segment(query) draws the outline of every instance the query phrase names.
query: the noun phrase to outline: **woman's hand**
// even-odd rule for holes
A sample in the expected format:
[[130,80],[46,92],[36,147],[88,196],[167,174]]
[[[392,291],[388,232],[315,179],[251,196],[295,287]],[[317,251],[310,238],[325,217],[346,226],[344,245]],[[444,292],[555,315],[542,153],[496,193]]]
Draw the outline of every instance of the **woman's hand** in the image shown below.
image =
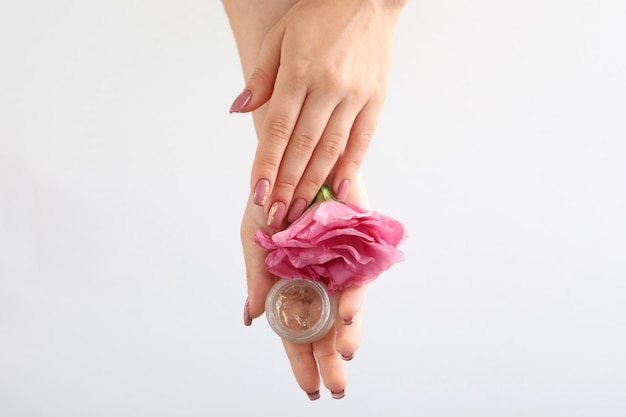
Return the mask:
[[[314,343],[306,344],[297,344],[283,339],[283,343],[297,381],[300,386],[312,400],[318,399],[321,380],[335,398],[343,397],[347,379],[344,361],[351,360],[360,343],[362,322],[361,308],[365,294],[366,286],[358,287],[354,286],[342,291],[337,291],[334,296],[337,297],[338,307],[335,327],[322,339]],[[244,307],[244,324],[251,325],[253,319],[263,314],[266,296],[277,279],[268,272],[264,262],[267,252],[254,241],[254,235],[259,228],[266,229],[265,216],[262,209],[254,205],[251,197],[246,208],[241,227],[241,235],[246,266],[248,289],[248,299]],[[364,207],[368,204],[365,189],[361,180],[358,176],[346,200]]]
[[404,0],[301,0],[292,6],[265,35],[257,61],[248,72],[246,90],[234,101],[231,112],[246,112],[254,110],[268,102],[267,114],[257,130],[259,139],[251,176],[255,204],[264,206],[268,225],[276,230],[284,220],[294,221],[308,205],[333,169],[335,179],[331,187],[340,199],[345,197],[365,155],[375,130],[386,93],[391,61],[392,33]]
[[[251,194],[242,220],[241,235],[247,274],[248,296],[244,310],[244,322],[248,325],[263,313],[265,299],[276,278],[270,275],[264,264],[266,253],[253,239],[258,228],[275,230],[298,218],[314,197],[332,169],[335,179],[329,184],[340,199],[367,207],[365,188],[357,175],[358,170],[374,131],[386,92],[390,66],[392,31],[405,0],[270,0],[266,1],[222,0],[236,40],[247,87],[232,105],[232,112],[253,112],[255,127],[259,140],[251,178]],[[340,293],[336,326],[324,339],[312,344],[298,345],[285,341],[284,345],[299,385],[314,399],[321,382],[337,397],[341,397],[347,383],[345,368],[342,358],[350,359],[359,345],[361,332],[361,309],[365,287],[352,287]]]

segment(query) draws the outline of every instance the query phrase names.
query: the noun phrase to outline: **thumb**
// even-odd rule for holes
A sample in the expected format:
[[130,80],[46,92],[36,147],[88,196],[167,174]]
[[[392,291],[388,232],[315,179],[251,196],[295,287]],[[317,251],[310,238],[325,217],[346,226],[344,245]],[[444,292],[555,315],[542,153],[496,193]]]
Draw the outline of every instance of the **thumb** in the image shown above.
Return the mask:
[[247,80],[246,86],[242,93],[235,99],[230,109],[230,113],[246,113],[257,109],[269,100],[273,91],[280,63],[280,56],[282,40],[282,33],[278,34],[270,32],[265,39],[253,70]]

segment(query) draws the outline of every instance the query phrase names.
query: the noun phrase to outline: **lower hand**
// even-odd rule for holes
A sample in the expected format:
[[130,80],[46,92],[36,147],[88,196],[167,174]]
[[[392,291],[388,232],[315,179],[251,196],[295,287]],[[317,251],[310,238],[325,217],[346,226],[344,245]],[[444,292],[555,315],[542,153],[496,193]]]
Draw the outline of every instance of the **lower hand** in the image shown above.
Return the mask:
[[[334,293],[338,303],[337,315],[334,328],[323,338],[317,342],[306,344],[297,344],[283,339],[283,344],[297,382],[312,400],[319,398],[319,389],[322,381],[335,398],[343,397],[347,383],[347,378],[344,360],[351,360],[360,343],[362,324],[361,309],[366,290],[365,286],[359,287],[355,286]],[[254,204],[251,196],[246,207],[241,226],[241,236],[247,273],[248,299],[244,308],[244,323],[249,326],[253,319],[263,314],[266,296],[271,288],[278,279],[267,271],[264,263],[267,252],[253,240],[257,229],[267,229],[265,216],[262,209]],[[365,187],[358,177],[345,201],[364,207],[368,205]]]

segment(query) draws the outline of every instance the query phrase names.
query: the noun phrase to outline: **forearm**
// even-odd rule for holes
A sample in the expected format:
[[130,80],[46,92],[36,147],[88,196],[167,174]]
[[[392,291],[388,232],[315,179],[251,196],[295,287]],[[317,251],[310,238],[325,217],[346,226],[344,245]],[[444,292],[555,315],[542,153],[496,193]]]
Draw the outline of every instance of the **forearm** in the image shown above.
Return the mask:
[[265,0],[261,1],[237,0],[222,0],[223,5],[231,26],[240,57],[243,73],[246,80],[253,68],[261,49],[262,44],[265,37],[270,30],[291,8],[299,0]]

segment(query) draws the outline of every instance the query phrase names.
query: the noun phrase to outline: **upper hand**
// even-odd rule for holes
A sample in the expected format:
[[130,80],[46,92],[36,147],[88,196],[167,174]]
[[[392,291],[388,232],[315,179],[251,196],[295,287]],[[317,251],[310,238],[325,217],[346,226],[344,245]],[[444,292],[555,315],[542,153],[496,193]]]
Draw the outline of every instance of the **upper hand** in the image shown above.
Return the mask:
[[365,155],[375,130],[386,92],[391,60],[392,32],[403,2],[384,0],[301,0],[290,9],[266,35],[256,66],[248,78],[246,89],[233,105],[233,111],[252,111],[269,101],[266,116],[258,134],[259,140],[251,175],[251,188],[255,193],[254,203],[264,206],[269,225],[277,230],[285,218],[291,221],[298,217],[313,198],[332,169],[335,179],[331,187],[339,199],[345,197]]

